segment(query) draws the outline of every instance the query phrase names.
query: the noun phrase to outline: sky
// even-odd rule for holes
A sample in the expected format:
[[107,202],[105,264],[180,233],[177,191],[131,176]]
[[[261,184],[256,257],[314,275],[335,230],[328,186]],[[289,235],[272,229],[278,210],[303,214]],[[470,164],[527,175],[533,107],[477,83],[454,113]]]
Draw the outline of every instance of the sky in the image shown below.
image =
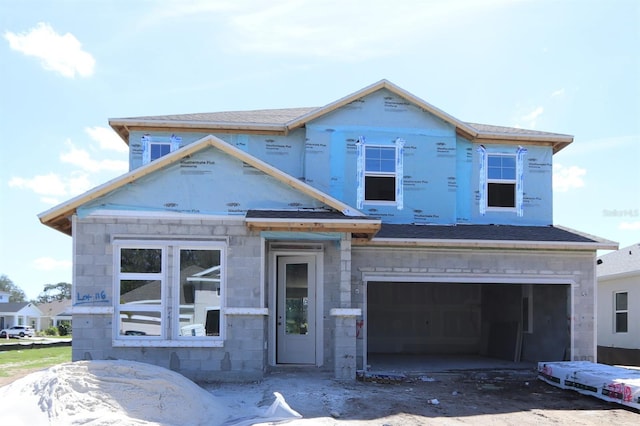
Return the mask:
[[3,138],[0,159],[0,271],[26,292],[28,300],[36,298],[46,284],[72,281],[72,238],[41,224],[37,215],[127,171],[127,146],[108,125],[108,118],[271,108],[323,106],[384,78],[462,121],[516,127],[574,135],[574,142],[554,156],[554,223],[619,243],[621,248],[640,242],[640,2],[633,0],[395,0],[187,0],[183,1],[43,0],[1,0],[0,5],[0,130]]

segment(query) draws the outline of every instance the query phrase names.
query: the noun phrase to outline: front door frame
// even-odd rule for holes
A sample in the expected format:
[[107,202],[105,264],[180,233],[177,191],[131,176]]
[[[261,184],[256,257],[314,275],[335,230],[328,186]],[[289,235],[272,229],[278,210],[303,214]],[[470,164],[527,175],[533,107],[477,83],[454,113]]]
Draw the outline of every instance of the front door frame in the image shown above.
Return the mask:
[[324,329],[324,302],[323,298],[324,292],[324,285],[323,274],[324,266],[323,245],[318,243],[292,243],[288,242],[283,244],[274,243],[269,245],[268,250],[268,286],[269,320],[268,361],[270,366],[289,365],[292,364],[277,364],[277,262],[279,257],[311,256],[315,257],[316,285],[316,313],[315,317],[316,327],[315,352],[315,364],[304,364],[307,365],[314,365],[319,367],[323,365],[324,353],[323,349]]

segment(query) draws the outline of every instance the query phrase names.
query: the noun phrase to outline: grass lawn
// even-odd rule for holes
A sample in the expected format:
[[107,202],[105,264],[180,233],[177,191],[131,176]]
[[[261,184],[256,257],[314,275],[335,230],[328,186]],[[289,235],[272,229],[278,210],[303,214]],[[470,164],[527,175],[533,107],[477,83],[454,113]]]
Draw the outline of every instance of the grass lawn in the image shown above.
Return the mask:
[[20,376],[26,371],[30,371],[42,369],[58,364],[71,361],[71,346],[64,346],[60,347],[41,348],[33,349],[29,348],[18,350],[4,351],[0,352],[0,377],[5,377]]

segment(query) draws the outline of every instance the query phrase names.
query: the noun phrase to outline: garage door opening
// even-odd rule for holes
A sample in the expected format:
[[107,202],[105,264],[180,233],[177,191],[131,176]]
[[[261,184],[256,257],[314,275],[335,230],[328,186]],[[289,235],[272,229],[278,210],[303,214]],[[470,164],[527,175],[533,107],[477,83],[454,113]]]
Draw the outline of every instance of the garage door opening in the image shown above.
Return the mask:
[[507,363],[533,363],[539,361],[557,361],[570,359],[570,305],[569,286],[558,284],[503,284],[395,282],[367,282],[366,322],[366,340],[367,362],[374,369],[381,362],[427,362],[433,364],[444,362],[461,362],[471,368],[477,368],[474,364],[491,360]]

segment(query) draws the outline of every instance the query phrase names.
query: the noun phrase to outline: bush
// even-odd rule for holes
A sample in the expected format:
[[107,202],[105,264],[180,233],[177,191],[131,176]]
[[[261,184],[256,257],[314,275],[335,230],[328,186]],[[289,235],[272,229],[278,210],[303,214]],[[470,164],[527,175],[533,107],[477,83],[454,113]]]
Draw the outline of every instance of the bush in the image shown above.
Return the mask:
[[69,334],[69,327],[65,324],[59,324],[58,327],[58,332],[60,336],[65,336]]
[[44,330],[44,334],[48,336],[57,336],[58,334],[58,328],[54,326],[51,326]]

